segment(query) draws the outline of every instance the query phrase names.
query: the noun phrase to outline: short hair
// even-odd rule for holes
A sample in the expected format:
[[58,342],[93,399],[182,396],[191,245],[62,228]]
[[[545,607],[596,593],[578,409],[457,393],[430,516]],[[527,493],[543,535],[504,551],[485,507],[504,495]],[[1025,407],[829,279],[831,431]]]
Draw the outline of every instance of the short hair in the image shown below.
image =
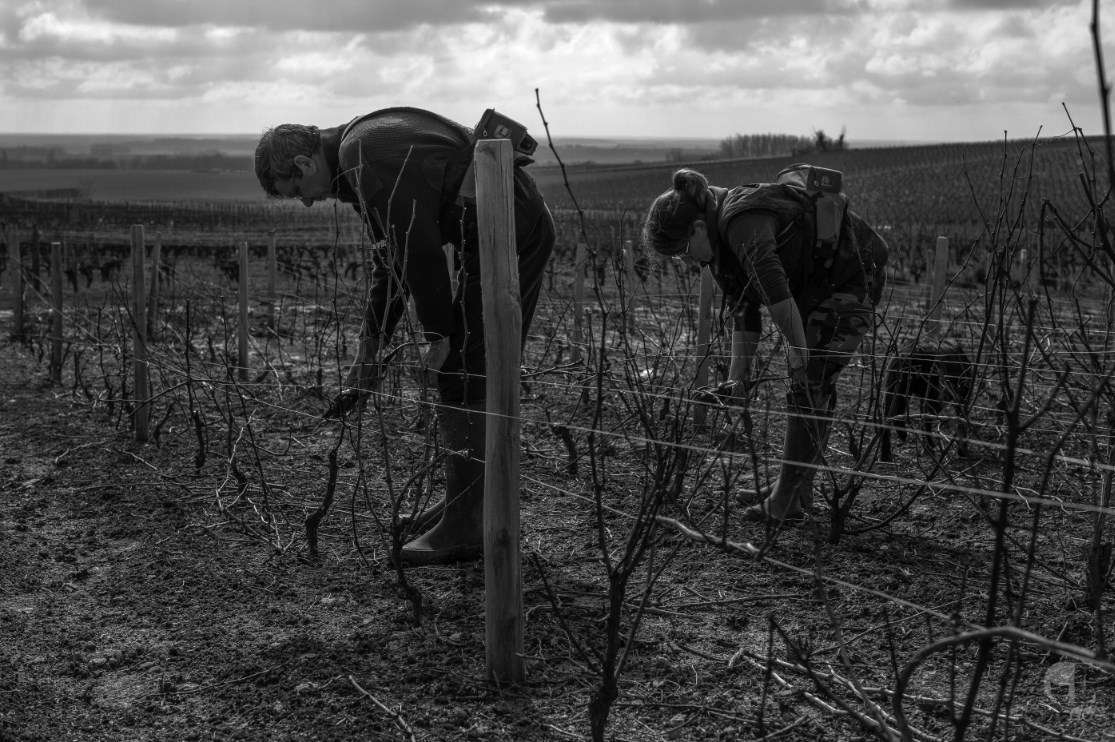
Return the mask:
[[299,155],[312,156],[321,147],[321,136],[319,128],[311,125],[291,124],[282,124],[264,131],[255,150],[254,161],[256,176],[265,192],[272,197],[280,197],[275,185],[278,180],[290,179],[297,174],[293,160]]
[[669,256],[678,255],[684,250],[692,225],[703,214],[698,196],[708,190],[710,184],[703,174],[690,169],[682,169],[675,172],[672,179],[672,187],[657,197],[650,207],[644,223],[642,236],[644,245],[662,255]]

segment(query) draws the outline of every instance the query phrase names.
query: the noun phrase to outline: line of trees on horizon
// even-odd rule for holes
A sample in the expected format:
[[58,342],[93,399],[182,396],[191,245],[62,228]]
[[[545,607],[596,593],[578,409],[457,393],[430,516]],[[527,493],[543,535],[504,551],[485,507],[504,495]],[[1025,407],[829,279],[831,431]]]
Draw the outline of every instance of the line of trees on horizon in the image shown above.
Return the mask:
[[838,137],[834,139],[821,130],[816,130],[812,137],[777,133],[743,134],[738,133],[721,140],[719,144],[719,152],[722,158],[764,157],[805,154],[813,152],[820,152],[846,149],[845,131],[842,129]]

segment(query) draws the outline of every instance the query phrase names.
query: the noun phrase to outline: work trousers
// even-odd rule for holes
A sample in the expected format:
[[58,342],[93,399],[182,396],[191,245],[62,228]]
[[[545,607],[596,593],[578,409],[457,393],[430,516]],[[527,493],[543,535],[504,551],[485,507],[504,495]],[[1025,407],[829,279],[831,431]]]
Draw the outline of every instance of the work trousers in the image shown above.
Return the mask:
[[[437,376],[441,404],[458,405],[472,404],[485,400],[485,343],[478,235],[475,206],[469,202],[460,211],[459,238],[454,240],[457,287],[454,299],[455,317],[453,330],[450,336],[451,353]],[[551,215],[535,183],[529,174],[521,168],[514,168],[514,211],[519,289],[522,317],[520,342],[525,343],[535,312],[547,262],[552,254],[555,241],[555,226]]]

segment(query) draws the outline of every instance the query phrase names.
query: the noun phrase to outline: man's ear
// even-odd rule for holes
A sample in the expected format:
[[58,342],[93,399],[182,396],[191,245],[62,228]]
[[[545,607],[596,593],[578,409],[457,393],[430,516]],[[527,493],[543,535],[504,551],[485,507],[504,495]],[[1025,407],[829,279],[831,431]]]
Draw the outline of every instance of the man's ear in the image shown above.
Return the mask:
[[298,167],[301,172],[302,177],[313,174],[316,171],[317,165],[313,158],[305,155],[296,155],[293,160],[293,164]]

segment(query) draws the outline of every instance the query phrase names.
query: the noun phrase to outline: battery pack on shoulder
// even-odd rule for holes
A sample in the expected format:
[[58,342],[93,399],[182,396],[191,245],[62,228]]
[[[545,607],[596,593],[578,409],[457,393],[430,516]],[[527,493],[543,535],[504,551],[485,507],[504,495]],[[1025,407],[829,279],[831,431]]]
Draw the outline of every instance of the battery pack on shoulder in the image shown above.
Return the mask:
[[529,135],[525,126],[489,107],[484,113],[474,129],[474,141],[482,139],[506,139],[511,141],[514,151],[518,154],[529,157],[533,155],[537,148],[537,141]]
[[[516,166],[523,166],[533,162],[532,156],[536,150],[538,143],[527,131],[526,127],[513,119],[490,108],[485,110],[473,131],[472,144],[482,139],[505,139],[511,142],[515,155],[514,161]],[[471,161],[458,191],[458,202],[465,200],[475,200],[475,173],[474,166]]]

